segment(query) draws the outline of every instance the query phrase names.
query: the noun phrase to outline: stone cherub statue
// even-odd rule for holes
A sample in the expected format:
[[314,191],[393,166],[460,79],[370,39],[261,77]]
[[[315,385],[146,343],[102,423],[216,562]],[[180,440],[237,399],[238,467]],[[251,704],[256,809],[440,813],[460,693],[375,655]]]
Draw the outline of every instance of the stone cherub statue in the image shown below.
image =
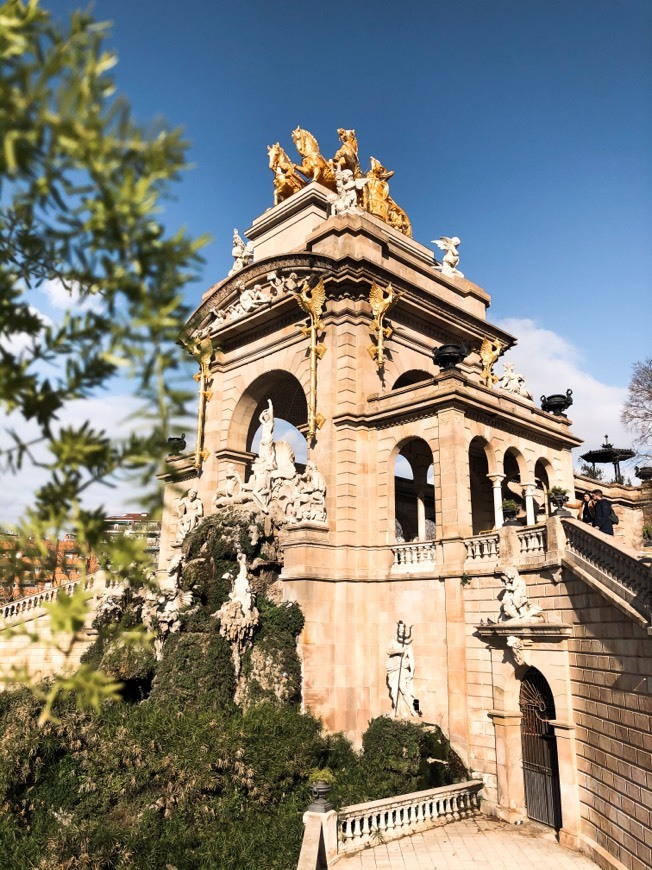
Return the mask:
[[504,622],[529,619],[537,616],[541,613],[542,608],[529,602],[526,584],[516,569],[511,568],[505,570],[502,575],[503,586],[501,608],[499,621]]
[[234,229],[233,235],[232,254],[234,261],[233,267],[228,274],[229,277],[238,272],[250,264],[253,259],[253,246],[252,242],[246,243],[240,236],[237,229]]
[[504,372],[501,378],[497,381],[496,386],[501,389],[515,394],[529,400],[533,398],[531,392],[526,388],[524,376],[519,373],[515,372],[513,362],[504,362]]
[[334,169],[337,194],[329,194],[328,198],[334,215],[358,211],[358,192],[362,190],[368,179],[363,178],[355,178],[352,170],[347,168],[341,168],[339,164],[336,164]]
[[461,242],[458,236],[452,237],[441,237],[437,240],[431,240],[439,249],[445,252],[442,262],[441,270],[442,274],[450,276],[464,277],[463,273],[457,269],[460,257],[459,258],[458,248]]

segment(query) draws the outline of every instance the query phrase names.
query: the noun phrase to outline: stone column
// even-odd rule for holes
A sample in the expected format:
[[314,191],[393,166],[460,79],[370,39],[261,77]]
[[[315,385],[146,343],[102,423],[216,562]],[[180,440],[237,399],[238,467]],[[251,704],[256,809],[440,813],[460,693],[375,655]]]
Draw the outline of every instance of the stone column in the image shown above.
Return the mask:
[[500,473],[487,474],[487,477],[491,480],[493,488],[494,509],[495,519],[495,529],[500,529],[503,525],[504,519],[502,507],[502,490],[501,485],[505,475]]
[[499,818],[510,823],[527,818],[522,765],[521,726],[522,715],[520,711],[501,711],[495,710],[488,713],[494,722],[496,745],[497,784],[497,803],[496,812]]
[[525,501],[526,515],[526,525],[534,525],[536,521],[534,510],[534,491],[536,486],[535,482],[525,482],[527,483],[522,483]]
[[417,534],[418,540],[422,541],[426,539],[425,510],[424,493],[421,491],[417,493],[417,525],[418,529]]

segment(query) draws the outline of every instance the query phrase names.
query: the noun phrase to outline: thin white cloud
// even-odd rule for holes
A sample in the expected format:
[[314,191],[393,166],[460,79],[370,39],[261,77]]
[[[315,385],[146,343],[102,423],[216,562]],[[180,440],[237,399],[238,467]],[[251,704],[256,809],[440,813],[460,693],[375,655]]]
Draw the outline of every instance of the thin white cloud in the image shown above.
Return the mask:
[[[577,468],[581,462],[579,455],[600,446],[608,434],[610,443],[619,448],[631,446],[632,438],[619,420],[628,387],[606,384],[598,380],[591,372],[591,359],[581,349],[553,331],[539,325],[531,319],[510,318],[499,321],[498,325],[518,338],[518,344],[503,357],[496,367],[495,374],[502,375],[502,361],[513,361],[516,370],[523,375],[538,406],[541,396],[572,390],[573,404],[566,413],[573,423],[572,431],[586,442],[574,452]],[[630,463],[621,469],[627,477],[635,463]],[[611,478],[612,466],[606,466],[606,478]]]
[[59,279],[52,279],[44,282],[38,289],[47,299],[51,307],[61,311],[74,310],[78,312],[97,311],[102,307],[101,297],[94,295],[82,297],[80,290],[78,285],[72,285],[69,291]]

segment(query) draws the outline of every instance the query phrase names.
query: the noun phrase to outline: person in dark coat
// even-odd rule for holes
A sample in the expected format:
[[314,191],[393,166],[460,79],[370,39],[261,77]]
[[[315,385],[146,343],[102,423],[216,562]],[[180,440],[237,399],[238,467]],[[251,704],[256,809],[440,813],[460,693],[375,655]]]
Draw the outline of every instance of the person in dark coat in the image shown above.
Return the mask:
[[592,494],[595,506],[594,521],[594,526],[607,535],[614,535],[613,525],[611,519],[611,513],[612,507],[611,502],[604,498],[601,490],[594,490]]
[[593,525],[595,517],[595,505],[591,493],[585,492],[583,498],[579,512],[579,519],[584,522]]

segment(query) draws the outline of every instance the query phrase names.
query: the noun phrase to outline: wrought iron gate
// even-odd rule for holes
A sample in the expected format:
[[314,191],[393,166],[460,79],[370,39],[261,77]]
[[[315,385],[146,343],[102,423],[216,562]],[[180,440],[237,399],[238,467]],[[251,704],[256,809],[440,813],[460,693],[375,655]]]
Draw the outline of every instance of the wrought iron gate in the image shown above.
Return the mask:
[[535,668],[529,668],[522,681],[519,704],[522,715],[521,728],[525,793],[528,817],[558,830],[562,825],[557,749],[553,727],[548,723],[555,718],[554,700],[549,686],[543,675]]

